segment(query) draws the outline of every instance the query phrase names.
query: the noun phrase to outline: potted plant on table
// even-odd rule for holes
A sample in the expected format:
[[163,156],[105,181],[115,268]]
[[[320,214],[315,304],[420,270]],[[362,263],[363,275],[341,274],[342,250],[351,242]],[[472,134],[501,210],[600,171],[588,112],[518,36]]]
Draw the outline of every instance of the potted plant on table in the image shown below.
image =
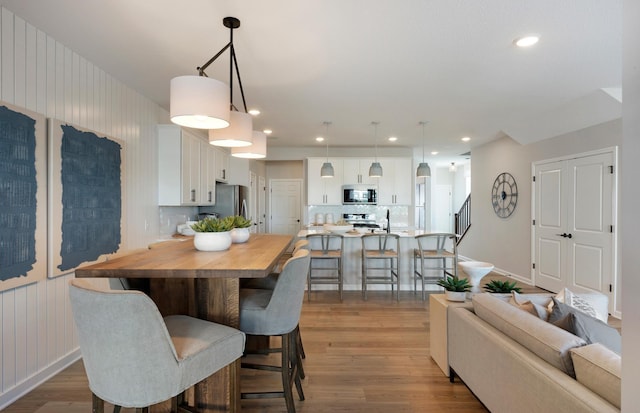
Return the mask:
[[230,235],[233,243],[243,243],[247,241],[250,237],[250,233],[249,229],[252,224],[252,221],[241,216],[237,215],[233,217],[233,228]]
[[501,280],[492,280],[485,284],[483,288],[487,291],[493,293],[511,293],[511,291],[515,291],[520,294],[521,288],[516,286],[517,281]]
[[221,219],[212,217],[208,217],[195,223],[190,227],[195,231],[194,242],[195,248],[201,251],[220,251],[228,249],[232,242],[230,233],[234,226],[234,217],[226,217]]
[[450,301],[455,301],[464,302],[466,298],[466,293],[471,290],[472,287],[467,278],[458,278],[457,276],[453,276],[447,275],[445,279],[438,280],[437,284],[445,289],[446,299]]

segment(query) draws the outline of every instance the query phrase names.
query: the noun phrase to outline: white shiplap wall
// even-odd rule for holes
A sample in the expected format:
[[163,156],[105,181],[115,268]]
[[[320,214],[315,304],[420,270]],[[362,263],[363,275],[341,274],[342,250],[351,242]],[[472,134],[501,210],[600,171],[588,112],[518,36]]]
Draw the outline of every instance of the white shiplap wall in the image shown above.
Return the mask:
[[[124,142],[124,205],[123,250],[142,247],[154,240],[158,233],[156,124],[167,122],[167,113],[153,102],[124,85],[96,66],[3,7],[0,11],[0,99],[6,102],[119,139]],[[78,358],[79,354],[68,298],[68,283],[73,274],[43,281],[0,293],[0,410],[30,389]]]

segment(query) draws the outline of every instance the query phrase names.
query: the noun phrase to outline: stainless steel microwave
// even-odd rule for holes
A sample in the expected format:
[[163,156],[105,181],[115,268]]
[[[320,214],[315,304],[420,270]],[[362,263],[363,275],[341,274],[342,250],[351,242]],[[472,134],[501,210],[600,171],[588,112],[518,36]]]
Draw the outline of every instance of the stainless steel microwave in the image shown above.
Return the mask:
[[342,188],[342,201],[343,205],[361,204],[370,205],[377,205],[377,187],[373,186],[365,185],[344,185]]

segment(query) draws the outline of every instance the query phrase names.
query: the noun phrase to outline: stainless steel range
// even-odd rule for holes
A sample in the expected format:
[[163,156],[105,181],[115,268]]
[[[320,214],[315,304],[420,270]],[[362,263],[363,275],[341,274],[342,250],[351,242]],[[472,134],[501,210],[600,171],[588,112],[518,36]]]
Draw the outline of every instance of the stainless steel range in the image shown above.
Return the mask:
[[376,218],[375,214],[343,214],[343,220],[352,225],[356,228],[360,227],[361,228],[371,228],[375,229],[380,227],[376,222]]

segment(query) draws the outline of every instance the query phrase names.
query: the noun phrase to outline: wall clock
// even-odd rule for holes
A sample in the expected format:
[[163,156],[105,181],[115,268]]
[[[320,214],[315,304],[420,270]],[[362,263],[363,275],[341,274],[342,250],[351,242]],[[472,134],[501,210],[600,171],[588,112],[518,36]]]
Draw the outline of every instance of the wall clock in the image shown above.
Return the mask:
[[497,216],[501,218],[506,218],[510,216],[516,208],[518,195],[517,186],[515,179],[510,173],[504,172],[497,176],[494,182],[492,190],[492,205]]

